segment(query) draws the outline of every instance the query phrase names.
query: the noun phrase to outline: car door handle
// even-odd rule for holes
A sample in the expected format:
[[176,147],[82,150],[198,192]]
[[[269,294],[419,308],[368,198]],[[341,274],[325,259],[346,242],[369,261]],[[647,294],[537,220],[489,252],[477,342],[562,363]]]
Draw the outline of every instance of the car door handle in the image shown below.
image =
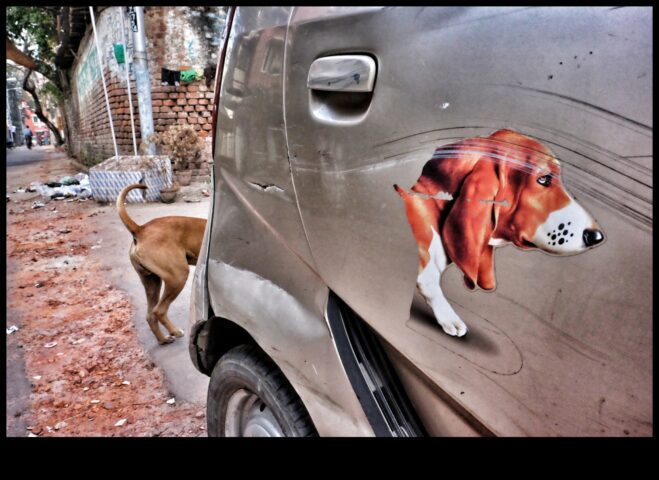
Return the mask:
[[374,87],[376,72],[376,62],[372,57],[365,55],[336,55],[319,58],[315,60],[310,67],[307,80],[307,88],[314,90],[345,92],[372,92]]

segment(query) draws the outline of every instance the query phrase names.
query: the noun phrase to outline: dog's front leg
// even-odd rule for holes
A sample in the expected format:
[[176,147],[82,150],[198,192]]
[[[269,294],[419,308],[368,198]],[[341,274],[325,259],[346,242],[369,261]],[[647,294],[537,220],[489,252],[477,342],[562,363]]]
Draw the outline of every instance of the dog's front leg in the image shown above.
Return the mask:
[[432,309],[436,319],[447,335],[462,337],[468,331],[466,324],[462,321],[446,299],[441,289],[440,282],[442,273],[446,267],[447,263],[447,259],[439,235],[432,228],[432,240],[428,249],[429,257],[429,261],[419,274],[417,278],[417,286],[427,302]]

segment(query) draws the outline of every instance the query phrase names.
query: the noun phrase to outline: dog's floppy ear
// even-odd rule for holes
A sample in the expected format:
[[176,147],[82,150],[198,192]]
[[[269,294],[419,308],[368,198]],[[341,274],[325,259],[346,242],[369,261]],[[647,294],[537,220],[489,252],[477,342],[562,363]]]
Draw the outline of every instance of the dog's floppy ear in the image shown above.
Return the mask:
[[488,244],[495,224],[494,203],[499,187],[497,163],[494,159],[483,155],[475,165],[471,173],[466,176],[448,215],[443,224],[441,237],[449,257],[463,272],[466,285],[472,289],[477,285],[486,290],[492,290],[496,285],[494,273],[493,258],[493,247]]

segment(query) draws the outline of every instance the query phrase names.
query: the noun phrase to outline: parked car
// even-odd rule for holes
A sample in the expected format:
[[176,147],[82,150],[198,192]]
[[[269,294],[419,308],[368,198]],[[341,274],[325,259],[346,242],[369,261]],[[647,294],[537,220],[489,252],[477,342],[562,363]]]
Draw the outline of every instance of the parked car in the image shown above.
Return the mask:
[[241,7],[230,11],[218,67],[214,140],[214,195],[201,255],[195,272],[191,310],[190,354],[197,369],[210,377],[207,410],[209,435],[232,436],[651,436],[652,432],[652,8],[520,8]]

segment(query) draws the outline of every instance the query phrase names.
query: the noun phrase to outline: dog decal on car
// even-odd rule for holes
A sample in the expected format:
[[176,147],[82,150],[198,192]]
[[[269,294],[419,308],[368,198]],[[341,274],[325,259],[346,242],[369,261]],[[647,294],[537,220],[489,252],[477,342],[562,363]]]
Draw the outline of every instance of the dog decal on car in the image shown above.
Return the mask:
[[442,272],[454,262],[464,275],[465,285],[472,290],[478,287],[486,291],[493,291],[496,285],[494,269],[494,248],[511,243],[522,250],[539,249],[552,255],[572,255],[581,253],[601,243],[605,236],[596,221],[564,188],[560,177],[561,166],[554,154],[545,145],[530,137],[509,129],[501,129],[486,137],[474,137],[437,148],[432,157],[423,167],[421,175],[409,192],[398,186],[393,186],[405,203],[406,214],[418,246],[419,268],[417,287],[432,310],[437,321],[447,334],[460,337],[466,334],[467,326],[454,311],[442,292],[440,282]]

